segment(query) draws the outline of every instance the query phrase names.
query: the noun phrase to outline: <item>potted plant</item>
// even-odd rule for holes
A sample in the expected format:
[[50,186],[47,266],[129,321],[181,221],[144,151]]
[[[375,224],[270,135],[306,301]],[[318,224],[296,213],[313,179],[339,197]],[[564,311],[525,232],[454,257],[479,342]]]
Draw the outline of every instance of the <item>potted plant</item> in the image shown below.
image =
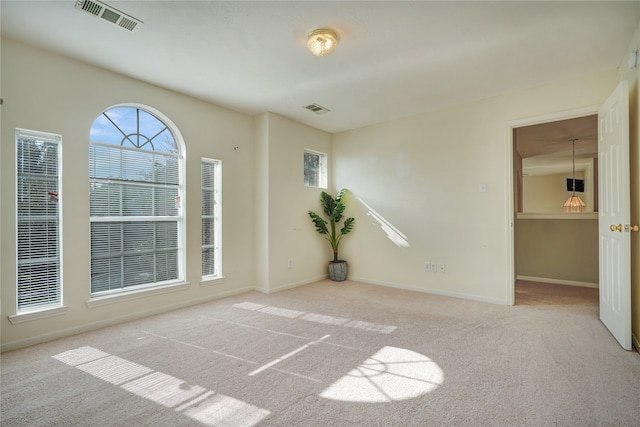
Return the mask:
[[346,207],[342,200],[347,189],[342,189],[337,195],[335,199],[329,194],[323,191],[321,194],[320,201],[323,208],[324,212],[328,217],[328,221],[313,211],[307,212],[315,225],[317,232],[324,235],[331,245],[333,253],[333,260],[329,262],[329,277],[335,281],[342,281],[346,279],[347,271],[347,264],[345,260],[340,260],[338,256],[338,248],[342,238],[352,230],[355,220],[351,217],[345,219],[341,229],[337,230],[343,218],[343,213]]

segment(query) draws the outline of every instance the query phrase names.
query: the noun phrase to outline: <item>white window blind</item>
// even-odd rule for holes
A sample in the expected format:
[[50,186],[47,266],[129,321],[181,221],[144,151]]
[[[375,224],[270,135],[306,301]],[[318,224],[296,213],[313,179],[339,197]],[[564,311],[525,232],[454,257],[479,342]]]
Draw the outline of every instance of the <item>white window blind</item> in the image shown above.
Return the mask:
[[[143,111],[145,119],[151,118],[154,127],[150,129],[145,121],[139,121],[140,110],[133,107],[126,109],[120,106],[117,114],[109,115],[110,110],[102,114],[110,119],[106,124],[97,119],[92,128],[92,135],[99,135],[108,142],[91,141],[89,152],[91,239],[91,294],[122,292],[137,287],[149,287],[183,280],[182,255],[182,230],[183,218],[181,206],[182,193],[181,174],[182,157],[172,136],[158,118]],[[163,133],[162,143],[154,144],[154,138]],[[116,137],[115,142],[110,142],[110,136]],[[134,113],[138,120],[132,120]],[[162,131],[157,132],[158,125]]]
[[61,288],[60,209],[60,151],[61,137],[57,135],[16,129],[17,185],[16,191],[17,221],[17,313],[32,311],[51,306],[60,306],[62,302]]
[[220,180],[221,174],[221,161],[210,159],[202,159],[201,164],[201,185],[202,207],[202,275],[204,280],[221,276],[221,263],[220,238],[221,220],[220,216],[221,184]]

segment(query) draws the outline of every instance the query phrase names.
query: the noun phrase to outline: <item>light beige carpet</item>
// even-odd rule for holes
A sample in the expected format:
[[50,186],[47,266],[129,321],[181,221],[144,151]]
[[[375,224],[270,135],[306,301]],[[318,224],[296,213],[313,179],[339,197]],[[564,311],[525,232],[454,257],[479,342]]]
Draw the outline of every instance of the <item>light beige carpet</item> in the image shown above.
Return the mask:
[[507,307],[355,283],[324,281],[271,295],[253,292],[4,354],[1,361],[1,426],[496,426],[640,426],[640,355],[622,350],[598,319],[597,290],[521,282],[517,288],[517,306]]

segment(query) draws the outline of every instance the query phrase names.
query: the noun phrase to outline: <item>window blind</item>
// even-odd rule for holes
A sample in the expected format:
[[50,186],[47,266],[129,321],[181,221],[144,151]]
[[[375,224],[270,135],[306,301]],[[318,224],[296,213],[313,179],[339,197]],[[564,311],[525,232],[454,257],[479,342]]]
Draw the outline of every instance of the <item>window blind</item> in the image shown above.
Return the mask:
[[209,159],[202,159],[201,166],[201,185],[202,207],[202,274],[203,278],[212,278],[220,275],[220,253],[219,249],[220,227],[220,211],[219,207],[220,179],[220,161]]
[[110,144],[92,143],[90,149],[91,275],[91,293],[122,290],[136,286],[169,282],[180,278],[180,268],[179,264],[180,248],[180,157],[175,153],[153,151]]
[[17,313],[39,309],[46,306],[60,305],[62,300],[61,289],[60,210],[60,175],[60,152],[61,136],[19,129],[16,132],[17,186],[16,190],[17,225]]

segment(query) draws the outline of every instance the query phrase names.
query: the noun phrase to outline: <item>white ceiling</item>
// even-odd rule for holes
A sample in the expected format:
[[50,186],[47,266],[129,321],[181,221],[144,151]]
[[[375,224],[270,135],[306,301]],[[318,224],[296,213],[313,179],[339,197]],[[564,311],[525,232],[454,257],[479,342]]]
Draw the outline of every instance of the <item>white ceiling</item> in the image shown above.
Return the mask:
[[[138,31],[133,33],[74,8],[75,1],[0,1],[1,34],[114,71],[252,115],[268,110],[332,133],[443,108],[618,66],[640,18],[640,2],[544,1],[537,2],[383,1],[111,1],[105,3],[144,22]],[[317,27],[330,27],[339,34],[340,44],[332,55],[318,59],[306,50],[306,35]],[[319,116],[301,107],[316,102],[332,111]]]
[[597,126],[597,115],[591,115],[582,117],[539,124],[517,128],[514,135],[515,149],[523,159],[523,174],[528,175],[547,175],[571,172],[573,168],[573,154],[575,149],[575,170],[584,170],[593,165],[592,159],[598,157],[597,141],[598,137]]

